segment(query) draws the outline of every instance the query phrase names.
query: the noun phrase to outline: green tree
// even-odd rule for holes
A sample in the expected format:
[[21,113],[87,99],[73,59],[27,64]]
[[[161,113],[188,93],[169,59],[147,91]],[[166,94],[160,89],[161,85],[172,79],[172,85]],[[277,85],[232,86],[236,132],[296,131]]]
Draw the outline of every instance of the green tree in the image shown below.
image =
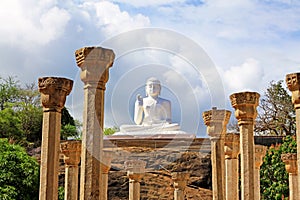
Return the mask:
[[4,137],[8,138],[21,142],[25,145],[29,142],[41,141],[42,115],[42,109],[40,105],[40,95],[36,86],[34,83],[27,85],[24,88],[18,85],[19,81],[13,77],[9,77],[6,79],[0,79],[0,117],[0,137]]
[[40,96],[40,94],[37,87],[35,83],[30,83],[32,84],[25,84],[25,87],[20,88],[19,94],[19,98],[20,102],[24,103],[26,105],[31,105],[37,107],[41,107]]
[[275,147],[270,148],[264,158],[264,161],[261,167],[260,174],[261,180],[260,185],[261,183],[261,198],[264,200],[277,200],[288,199],[289,193],[289,185],[288,174],[285,169],[285,165],[281,159],[281,154],[286,153],[296,153],[296,141],[290,136],[284,137],[284,139],[282,144]]
[[66,107],[64,107],[61,112],[62,117],[61,120],[61,125],[64,126],[68,124],[75,126],[76,125],[75,122],[74,118],[73,118]]
[[39,166],[36,160],[28,155],[24,149],[21,146],[9,143],[7,139],[0,139],[0,199],[5,200],[33,200],[38,199],[39,181]]
[[80,138],[80,130],[79,130],[81,125],[78,121],[74,120],[74,119],[69,112],[67,108],[64,107],[62,110],[61,123],[61,139],[64,140],[68,139],[69,138],[73,138],[78,139],[79,136]]
[[11,140],[22,140],[24,137],[24,131],[23,133],[21,122],[19,117],[15,111],[12,107],[6,107],[6,108],[0,111],[0,138],[8,138]]
[[39,144],[42,138],[42,130],[43,112],[41,107],[30,104],[28,104],[21,102],[23,103],[19,103],[17,112],[16,113],[20,122],[20,123],[24,136],[28,142],[33,142]]
[[0,110],[4,110],[5,106],[6,103],[9,102],[11,103],[16,102],[19,100],[19,94],[20,88],[16,79],[15,81],[15,77],[9,76],[8,78],[4,79],[0,77]]
[[65,190],[63,186],[59,186],[58,191],[58,200],[64,200],[65,192]]
[[[43,112],[40,101],[40,94],[37,87],[35,83],[27,84],[23,87],[20,86],[18,81],[13,77],[9,77],[3,80],[0,76],[0,137],[5,138],[9,138],[15,140],[24,146],[26,146],[29,144],[39,145],[42,138],[42,130]],[[66,107],[62,109],[61,124],[61,139],[74,138],[78,138],[80,134],[81,127],[79,122],[75,120],[70,114]]]
[[291,97],[286,89],[282,85],[283,81],[281,80],[277,82],[272,81],[264,94],[261,98],[258,110],[258,115],[255,128],[255,132],[264,135],[278,135],[282,136],[287,135],[294,135],[296,130],[295,123],[295,113],[293,105],[291,101]]
[[104,135],[110,135],[114,134],[114,133],[119,131],[120,130],[116,127],[110,127],[108,128],[104,128]]

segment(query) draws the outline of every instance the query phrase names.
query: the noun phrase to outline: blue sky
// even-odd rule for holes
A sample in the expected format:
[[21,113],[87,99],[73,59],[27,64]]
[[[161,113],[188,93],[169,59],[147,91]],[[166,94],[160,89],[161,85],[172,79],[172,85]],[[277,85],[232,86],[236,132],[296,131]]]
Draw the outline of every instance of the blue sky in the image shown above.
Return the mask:
[[[300,67],[300,2],[296,0],[206,0],[201,1],[193,0],[155,0],[151,1],[131,0],[114,0],[110,1],[82,0],[73,1],[69,0],[2,0],[0,6],[0,56],[1,76],[5,77],[11,75],[16,76],[23,83],[37,82],[38,77],[47,76],[60,76],[67,77],[75,81],[74,89],[67,102],[67,106],[75,118],[81,119],[82,107],[82,84],[79,78],[79,69],[76,65],[74,54],[75,50],[82,47],[104,45],[108,48],[112,48],[117,53],[122,52],[122,48],[129,49],[128,45],[133,47],[137,43],[141,43],[142,38],[130,38],[128,34],[137,29],[142,30],[149,34],[148,43],[151,48],[140,49],[134,52],[128,52],[124,55],[117,54],[115,63],[111,71],[106,93],[106,115],[105,122],[106,126],[120,125],[124,123],[132,123],[132,104],[137,93],[144,95],[144,83],[148,76],[158,76],[163,84],[162,97],[168,98],[173,101],[173,119],[182,125],[182,128],[188,132],[197,132],[199,136],[206,136],[205,129],[201,116],[202,112],[216,105],[221,108],[232,110],[228,96],[233,93],[249,90],[258,92],[262,95],[271,80],[283,80],[287,73],[298,72]],[[211,60],[196,66],[180,55],[188,55],[189,50],[200,59],[207,57]],[[212,63],[218,74],[214,77],[209,77],[204,70]],[[192,46],[187,47],[180,43],[185,40],[196,45],[198,50],[195,52]],[[118,44],[113,42],[117,38],[126,36],[128,40]],[[155,36],[148,28],[154,28],[158,31]],[[212,89],[222,94],[215,98]],[[214,87],[209,84],[217,79],[218,84]],[[215,102],[217,98],[224,99],[223,103]],[[160,50],[153,47],[162,45]]]

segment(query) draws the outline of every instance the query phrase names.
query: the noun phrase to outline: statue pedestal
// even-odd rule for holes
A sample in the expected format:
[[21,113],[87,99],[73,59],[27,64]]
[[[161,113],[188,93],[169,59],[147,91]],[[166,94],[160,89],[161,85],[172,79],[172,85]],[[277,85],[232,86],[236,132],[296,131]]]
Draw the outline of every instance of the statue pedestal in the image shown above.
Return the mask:
[[106,136],[104,136],[104,138],[109,139],[182,139],[180,138],[187,139],[192,139],[196,138],[196,135],[194,134],[187,133],[183,131],[163,131],[159,132],[126,132],[124,133],[118,132],[112,135]]

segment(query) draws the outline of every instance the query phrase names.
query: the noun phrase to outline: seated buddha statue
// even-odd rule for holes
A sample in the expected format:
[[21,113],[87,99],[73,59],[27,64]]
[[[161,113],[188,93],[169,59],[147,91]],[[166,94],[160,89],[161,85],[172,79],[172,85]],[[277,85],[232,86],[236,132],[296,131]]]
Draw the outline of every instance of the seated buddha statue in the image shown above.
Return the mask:
[[172,123],[171,116],[171,101],[159,97],[161,90],[161,86],[160,81],[156,78],[152,77],[147,80],[145,88],[146,93],[146,97],[143,98],[141,95],[137,95],[135,103],[134,112],[134,121],[136,125],[123,125],[119,128],[121,133],[142,132],[148,133],[149,132],[161,132],[180,131],[180,126],[176,123]]

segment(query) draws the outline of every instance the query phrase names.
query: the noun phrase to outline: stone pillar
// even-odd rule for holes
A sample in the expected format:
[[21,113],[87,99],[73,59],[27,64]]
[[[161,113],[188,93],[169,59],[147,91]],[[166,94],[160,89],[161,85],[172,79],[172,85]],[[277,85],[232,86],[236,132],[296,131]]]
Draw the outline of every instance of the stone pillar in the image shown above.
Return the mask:
[[297,167],[297,153],[289,153],[285,154],[282,154],[281,157],[282,160],[285,164],[286,171],[289,173],[289,200],[297,200],[299,199],[298,192],[298,184]]
[[103,144],[103,132],[104,110],[104,95],[106,83],[108,81],[109,69],[112,65],[114,60],[114,54],[112,50],[106,49],[99,47],[85,47],[75,51],[77,65],[81,68],[81,73],[80,75],[81,79],[84,83],[84,101],[83,124],[82,142],[81,165],[80,190],[80,200],[93,199],[100,199],[100,185],[101,175],[100,162]]
[[81,149],[81,141],[77,141],[73,140],[75,141],[69,141],[61,143],[61,151],[64,155],[65,169],[65,200],[77,200],[78,198],[78,185],[79,187],[78,180],[78,176],[80,159]]
[[239,93],[235,93],[230,96],[231,103],[235,110],[235,117],[237,118],[240,131],[240,141],[241,175],[241,196],[242,200],[251,200],[255,199],[254,196],[255,191],[254,190],[254,121],[257,115],[256,107],[258,106],[259,100],[260,95],[255,92],[243,92]]
[[[287,74],[286,77],[286,83],[288,87],[288,88],[292,93],[292,102],[294,106],[296,114],[296,132],[297,152],[297,166],[300,166],[300,154],[299,156],[300,150],[300,73],[293,73],[291,74]],[[298,194],[297,194],[300,198],[300,178],[298,178]],[[300,167],[298,167],[297,172],[297,174],[300,174]]]
[[42,135],[41,156],[40,179],[40,186],[39,199],[41,200],[58,199],[58,174],[59,164],[60,140],[61,118],[61,110],[64,106],[67,95],[72,91],[73,81],[64,78],[50,77],[45,77],[43,78],[39,78],[38,81],[39,90],[41,94],[41,101],[43,108],[43,122]]
[[100,192],[100,199],[103,200],[107,200],[108,184],[108,175],[111,165],[111,160],[113,159],[114,153],[110,151],[103,151],[103,156],[101,160],[101,177],[102,179],[100,185],[101,183]]
[[191,173],[185,172],[172,172],[171,174],[173,182],[174,190],[174,200],[183,200],[185,199],[185,195],[184,193],[187,183],[188,178],[189,180],[190,174]]
[[263,161],[263,157],[265,156],[267,149],[267,147],[262,145],[255,145],[255,161],[254,178],[254,186],[255,194],[254,192],[255,197],[254,199],[260,200],[260,166],[262,165]]
[[212,110],[203,112],[203,119],[206,126],[207,124],[207,132],[210,137],[211,141],[211,153],[212,175],[213,200],[221,200],[225,199],[225,181],[224,179],[225,175],[225,171],[224,148],[224,139],[226,132],[226,126],[230,118],[231,112],[226,110],[218,110],[214,107]]
[[239,152],[239,134],[234,134],[230,133],[225,135],[225,149],[224,147],[225,155],[225,180],[226,200],[238,200],[239,198],[239,162],[238,158]]
[[127,171],[127,175],[129,178],[129,200],[140,200],[140,183],[141,179],[144,175],[145,171],[146,163],[145,161],[137,160],[130,160],[125,162],[125,168]]

